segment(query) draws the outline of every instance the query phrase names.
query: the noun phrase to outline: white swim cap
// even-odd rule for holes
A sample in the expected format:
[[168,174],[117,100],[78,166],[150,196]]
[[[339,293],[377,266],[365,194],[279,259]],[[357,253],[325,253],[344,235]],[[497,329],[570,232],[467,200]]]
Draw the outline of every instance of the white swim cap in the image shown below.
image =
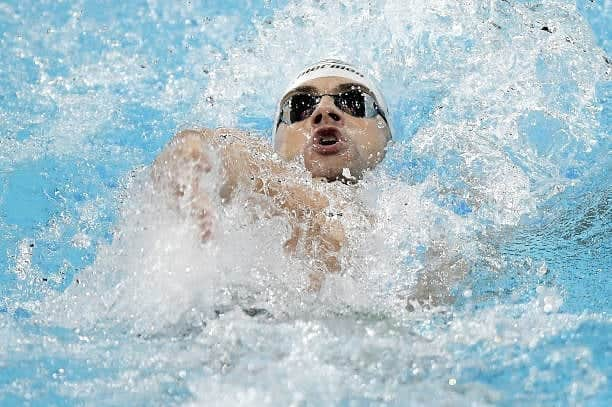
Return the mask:
[[[329,77],[333,76],[345,78],[353,82],[363,85],[369,89],[375,98],[379,108],[388,123],[388,108],[383,96],[375,82],[355,67],[345,62],[334,59],[324,59],[303,69],[297,76],[283,94],[283,97],[292,90],[311,80],[324,77]],[[280,102],[276,114],[274,124],[274,133],[275,135],[281,112]]]

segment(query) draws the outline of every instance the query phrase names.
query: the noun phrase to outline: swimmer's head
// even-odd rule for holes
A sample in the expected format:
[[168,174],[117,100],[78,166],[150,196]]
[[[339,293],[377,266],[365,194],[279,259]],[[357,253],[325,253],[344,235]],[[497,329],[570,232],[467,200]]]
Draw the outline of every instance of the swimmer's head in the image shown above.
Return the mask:
[[347,177],[361,178],[365,170],[372,168],[384,158],[386,145],[391,137],[386,104],[380,92],[373,81],[349,64],[335,60],[323,60],[304,69],[286,91],[280,101],[275,121],[274,136],[275,151],[283,158],[289,161],[302,154],[306,168],[316,177],[323,177],[329,180],[341,179]]

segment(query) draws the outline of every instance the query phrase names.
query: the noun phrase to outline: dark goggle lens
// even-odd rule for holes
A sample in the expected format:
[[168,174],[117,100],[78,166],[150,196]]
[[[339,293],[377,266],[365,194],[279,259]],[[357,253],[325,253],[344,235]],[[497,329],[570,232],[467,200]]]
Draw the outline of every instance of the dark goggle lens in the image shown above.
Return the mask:
[[303,93],[293,95],[289,100],[290,118],[290,122],[293,123],[307,119],[312,114],[320,100],[320,98],[314,95]]
[[363,92],[357,89],[354,89],[340,94],[334,97],[335,102],[336,106],[345,112],[355,117],[361,118],[365,117],[365,97]]

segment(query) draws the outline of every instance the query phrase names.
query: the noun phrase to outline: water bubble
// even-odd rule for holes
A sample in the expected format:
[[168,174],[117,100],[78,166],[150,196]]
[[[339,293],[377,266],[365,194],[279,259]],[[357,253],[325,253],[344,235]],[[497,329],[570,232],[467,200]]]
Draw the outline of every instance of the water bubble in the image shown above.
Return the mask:
[[537,273],[539,276],[543,276],[547,274],[548,273],[548,269],[546,263],[547,262],[542,262],[541,266],[538,268]]
[[[81,336],[37,347],[38,338],[3,318],[11,308],[0,304],[0,329],[17,350],[0,362],[10,370],[21,361],[62,353],[72,364],[91,356],[86,368],[95,370],[86,378],[46,393],[65,394],[95,385],[97,390],[73,397],[103,397],[120,392],[123,384],[132,394],[115,394],[123,404],[171,404],[156,397],[174,371],[199,404],[239,405],[230,401],[251,397],[253,402],[241,404],[271,404],[270,397],[280,405],[320,399],[321,404],[337,405],[343,394],[362,390],[376,404],[392,394],[420,397],[445,376],[450,386],[458,384],[453,371],[457,365],[482,369],[465,393],[435,388],[441,404],[486,404],[487,389],[515,397],[488,380],[495,372],[482,364],[478,347],[463,351],[476,337],[502,364],[520,364],[507,375],[519,384],[526,368],[516,354],[533,355],[527,347],[548,338],[566,354],[559,330],[571,330],[574,322],[591,317],[556,314],[562,299],[554,292],[540,289],[532,302],[521,301],[529,290],[514,290],[514,305],[503,294],[466,311],[451,306],[453,329],[450,333],[447,318],[411,296],[419,289],[443,292],[464,276],[455,258],[478,264],[484,251],[491,265],[511,273],[502,256],[487,251],[487,242],[475,241],[483,225],[493,238],[498,225],[505,229],[534,213],[543,199],[564,190],[553,186],[559,174],[577,182],[585,176],[588,147],[600,142],[594,96],[602,58],[577,10],[566,10],[565,1],[547,1],[547,7],[534,7],[523,2],[505,2],[503,12],[476,6],[479,1],[436,0],[434,8],[415,1],[303,1],[268,13],[263,21],[222,10],[198,23],[196,6],[147,1],[133,19],[131,11],[111,21],[112,9],[98,20],[83,14],[74,15],[88,25],[57,37],[58,45],[31,36],[36,31],[19,29],[21,45],[13,53],[27,59],[32,54],[40,54],[30,76],[4,66],[18,87],[21,103],[6,102],[9,134],[23,118],[38,125],[23,142],[4,141],[18,161],[34,161],[38,155],[60,155],[70,161],[122,163],[114,175],[149,160],[178,122],[210,126],[241,123],[267,130],[276,107],[274,97],[300,67],[329,53],[358,59],[380,81],[398,122],[397,142],[407,141],[408,153],[398,163],[409,184],[388,178],[383,171],[370,171],[358,185],[341,191],[332,213],[341,213],[349,240],[341,273],[330,278],[327,293],[311,294],[305,289],[311,264],[287,256],[282,247],[292,228],[269,213],[250,211],[225,201],[218,241],[202,246],[185,220],[158,203],[131,194],[128,205],[144,204],[142,213],[125,207],[113,243],[110,238],[96,252],[95,264],[81,272],[57,303],[37,316],[60,320],[59,325],[84,327]],[[37,235],[36,249],[21,241],[25,233],[0,222],[0,231],[12,234],[11,275],[20,282],[39,270],[47,274],[60,264],[39,259],[48,257],[46,241]],[[112,228],[94,216],[72,241],[58,226],[56,235],[43,219],[40,228],[60,253],[73,247],[94,250],[101,230]],[[100,360],[109,357],[108,365],[142,372],[142,386],[135,387],[134,378],[109,380],[107,370],[96,370]],[[11,105],[36,108],[39,99],[53,101],[44,121],[11,111]],[[582,389],[586,378],[570,370],[561,371],[557,390],[572,383]],[[98,175],[74,188],[92,189],[92,196],[105,196],[99,186],[111,177]],[[262,306],[283,318],[280,324],[241,311]],[[463,198],[474,211],[473,216],[459,219],[451,209]],[[302,347],[301,321],[334,329],[316,329]],[[405,372],[418,376],[426,390],[395,381]],[[139,135],[150,131],[149,123],[157,130],[158,144],[141,144]],[[23,384],[19,391],[26,398],[39,396],[40,377],[32,378],[33,396]],[[134,36],[145,46],[127,47],[109,39]],[[558,264],[533,264],[533,273],[543,275]],[[398,324],[398,334],[391,334],[376,324]],[[323,387],[312,380],[312,371],[327,377]],[[335,40],[320,48],[321,34]],[[544,107],[548,114],[535,116],[529,113]],[[390,125],[379,118],[375,125],[381,130]],[[548,386],[533,386],[549,398]],[[545,20],[553,33],[538,31]],[[433,277],[416,286],[420,274]],[[258,374],[245,377],[241,365]],[[284,376],[293,388],[277,384]],[[473,298],[470,288],[462,292],[464,298]],[[572,31],[572,43],[565,41],[566,31]],[[51,45],[50,50],[37,49],[39,43]],[[58,68],[53,74],[48,62],[55,61]],[[32,25],[24,8],[23,23]],[[143,344],[142,334],[155,338]],[[293,16],[305,22],[291,25]]]

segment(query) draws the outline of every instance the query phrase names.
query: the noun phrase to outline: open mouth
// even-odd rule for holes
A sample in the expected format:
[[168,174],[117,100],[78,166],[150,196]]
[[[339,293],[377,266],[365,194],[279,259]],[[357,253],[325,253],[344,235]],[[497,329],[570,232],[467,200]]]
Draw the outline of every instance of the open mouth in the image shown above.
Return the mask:
[[313,148],[318,152],[322,154],[334,154],[341,150],[340,149],[342,140],[342,134],[337,128],[333,127],[318,128],[313,134]]

